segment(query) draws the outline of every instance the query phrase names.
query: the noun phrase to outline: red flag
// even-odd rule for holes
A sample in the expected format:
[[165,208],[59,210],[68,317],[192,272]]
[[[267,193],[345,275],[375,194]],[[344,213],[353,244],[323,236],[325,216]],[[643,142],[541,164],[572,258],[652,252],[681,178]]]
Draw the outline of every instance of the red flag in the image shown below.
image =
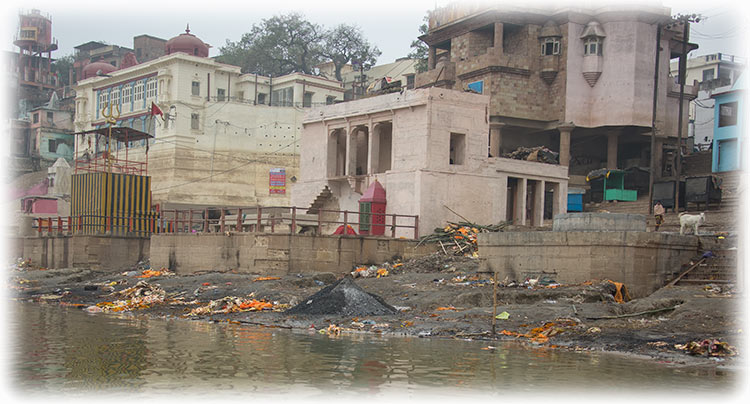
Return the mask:
[[153,102],[152,101],[151,110],[151,115],[159,115],[163,117],[163,113],[161,109]]

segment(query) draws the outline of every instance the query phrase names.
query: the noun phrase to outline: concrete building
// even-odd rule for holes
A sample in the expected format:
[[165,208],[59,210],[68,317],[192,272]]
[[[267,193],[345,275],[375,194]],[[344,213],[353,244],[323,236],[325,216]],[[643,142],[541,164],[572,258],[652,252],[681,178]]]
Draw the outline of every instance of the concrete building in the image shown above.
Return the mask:
[[[587,9],[563,6],[543,9],[464,4],[458,3],[431,11],[427,33],[419,38],[429,45],[428,71],[417,75],[416,88],[435,86],[463,91],[472,91],[489,96],[488,121],[489,156],[498,157],[517,148],[543,145],[560,154],[560,165],[567,166],[571,186],[586,187],[585,175],[596,168],[648,167],[650,163],[650,137],[653,114],[657,27],[661,27],[656,121],[657,139],[655,154],[657,178],[674,176],[673,163],[665,159],[676,146],[679,88],[669,76],[669,60],[680,55],[682,26],[663,28],[671,21],[669,8],[641,4],[620,6],[607,4]],[[695,96],[697,88],[687,86],[684,106]],[[682,124],[687,133],[687,113]]]
[[401,82],[401,88],[411,89],[414,88],[416,69],[416,59],[404,58],[399,58],[395,62],[374,66],[367,70],[348,69],[348,71],[342,72],[342,79],[345,90],[345,100],[357,99],[362,97],[367,94],[367,89],[386,77],[392,80]]
[[41,166],[51,166],[59,157],[68,161],[72,161],[74,152],[73,125],[73,111],[62,109],[56,92],[53,92],[48,103],[30,111],[30,152],[32,157],[42,160]]
[[742,159],[746,147],[744,143],[747,137],[747,128],[744,120],[747,114],[745,105],[746,99],[746,84],[747,78],[743,75],[732,85],[718,88],[713,92],[712,97],[719,108],[715,108],[713,145],[712,152],[712,172],[736,171],[745,168],[746,164]]
[[[148,144],[144,140],[128,149],[130,158],[144,161],[148,150],[148,173],[152,178],[153,201],[163,206],[194,205],[214,206],[263,205],[287,206],[290,200],[285,186],[299,178],[299,140],[305,108],[343,98],[343,90],[339,82],[302,74],[295,74],[274,78],[241,73],[240,67],[218,63],[208,56],[208,46],[188,31],[165,42],[165,55],[151,61],[120,69],[112,68],[79,81],[77,86],[75,128],[77,132],[106,126],[105,114],[110,115],[109,105],[120,106],[110,113],[117,116],[116,125],[129,127],[150,133],[156,137]],[[78,154],[102,152],[103,143],[90,137],[78,140]],[[270,185],[271,173],[277,181],[282,178],[285,185]],[[154,114],[152,103],[163,112],[163,117]],[[91,65],[83,68],[84,73],[101,67]],[[123,144],[116,148],[123,153]]]
[[158,58],[164,55],[166,51],[166,40],[161,38],[144,34],[133,37],[133,49],[117,45],[112,45],[97,41],[91,41],[74,47],[74,63],[73,67],[70,71],[69,83],[74,83],[85,78],[83,71],[84,67],[95,62],[110,64],[116,68],[121,68],[128,67],[128,63],[134,64],[131,60],[129,63],[126,59],[131,52],[138,63],[144,63]]
[[[428,88],[361,99],[311,110],[303,122],[302,149],[300,165],[301,177],[292,190],[293,206],[308,206],[312,209],[358,211],[358,201],[371,183],[376,180],[386,189],[386,214],[419,215],[419,234],[430,234],[435,227],[443,227],[446,220],[462,221],[451,210],[476,223],[496,223],[511,219],[517,224],[541,226],[556,213],[564,213],[567,194],[567,168],[559,165],[510,159],[491,158],[487,156],[488,110],[491,97],[447,89]],[[413,229],[398,228],[397,236],[413,237]],[[413,224],[398,221],[399,226]]]
[[[693,145],[700,150],[708,149],[713,142],[713,136],[715,124],[714,119],[714,100],[711,95],[716,89],[733,85],[744,71],[746,64],[745,59],[731,55],[716,53],[691,58],[687,60],[686,69],[686,83],[698,83],[699,90],[697,94],[697,98],[690,103],[689,112],[689,120],[690,124],[687,139],[688,145]],[[675,77],[675,82],[679,74],[678,59],[670,63],[671,75]]]

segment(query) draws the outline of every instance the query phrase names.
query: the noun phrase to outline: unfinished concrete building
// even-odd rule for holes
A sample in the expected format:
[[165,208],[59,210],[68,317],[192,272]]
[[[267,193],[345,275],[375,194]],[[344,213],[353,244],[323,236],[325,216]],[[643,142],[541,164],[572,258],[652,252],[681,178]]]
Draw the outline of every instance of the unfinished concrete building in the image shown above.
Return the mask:
[[[496,223],[512,219],[515,223],[539,226],[558,213],[564,213],[567,190],[567,170],[564,166],[522,160],[487,158],[487,142],[489,97],[465,92],[436,88],[429,88],[362,99],[311,110],[303,121],[300,162],[300,180],[292,187],[292,205],[316,209],[358,211],[358,202],[370,184],[377,179],[386,190],[386,214],[419,215],[419,235],[430,234],[435,227],[443,227],[446,220],[462,221],[461,216],[475,223]],[[413,237],[413,230],[398,227],[396,236]],[[410,225],[399,218],[397,225]]]
[[[586,173],[599,168],[649,167],[656,59],[657,27],[661,27],[656,122],[657,134],[655,178],[674,176],[673,161],[662,156],[675,156],[678,121],[679,87],[669,75],[669,60],[680,55],[682,26],[665,28],[671,21],[669,8],[641,4],[625,6],[607,4],[591,9],[564,6],[541,9],[466,4],[460,3],[437,9],[430,13],[428,33],[419,38],[429,45],[428,71],[416,76],[416,88],[436,87],[475,92],[489,96],[488,154],[496,159],[517,148],[543,145],[560,154],[560,165],[568,166],[571,187],[586,187]],[[697,88],[686,86],[685,107],[697,92]],[[688,121],[685,113],[682,123],[685,135]]]

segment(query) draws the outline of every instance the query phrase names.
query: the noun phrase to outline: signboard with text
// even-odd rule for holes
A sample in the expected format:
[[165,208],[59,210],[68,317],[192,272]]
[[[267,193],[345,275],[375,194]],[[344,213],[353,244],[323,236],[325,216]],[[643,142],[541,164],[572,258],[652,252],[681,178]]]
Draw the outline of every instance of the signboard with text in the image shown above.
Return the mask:
[[286,176],[284,168],[275,168],[270,170],[269,177],[269,194],[285,194],[286,182]]

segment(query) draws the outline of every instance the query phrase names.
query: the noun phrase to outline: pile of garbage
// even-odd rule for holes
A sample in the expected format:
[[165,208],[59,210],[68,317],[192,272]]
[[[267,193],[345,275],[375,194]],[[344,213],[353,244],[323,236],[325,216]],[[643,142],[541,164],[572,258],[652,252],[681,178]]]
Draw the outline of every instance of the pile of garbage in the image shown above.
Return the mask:
[[538,146],[536,147],[519,147],[513,152],[504,154],[503,157],[521,160],[543,162],[553,164],[558,164],[559,160],[559,153],[553,151],[543,146]]
[[[560,334],[573,327],[578,326],[578,322],[572,319],[563,318],[557,319],[553,322],[548,322],[541,326],[532,329],[525,333],[521,333],[505,330],[498,332],[503,335],[516,337],[517,338],[527,338],[531,341],[537,343],[544,343],[548,342],[550,337]],[[508,319],[508,315],[497,318],[504,319]]]
[[701,341],[691,341],[685,344],[677,344],[673,346],[679,350],[683,350],[693,355],[706,356],[711,356],[715,357],[720,356],[731,356],[736,355],[736,349],[725,342],[720,341],[716,339],[705,339]]
[[210,301],[207,305],[195,308],[188,313],[188,316],[206,315],[213,314],[223,314],[254,311],[273,310],[279,304],[261,300],[231,296],[229,296],[219,299]]
[[118,292],[112,293],[108,295],[119,299],[117,300],[101,302],[87,308],[88,312],[116,312],[129,311],[148,308],[154,305],[164,303],[166,298],[166,292],[158,285],[152,285],[145,281],[139,281],[136,285]]
[[395,314],[397,310],[378,296],[364,291],[350,277],[346,277],[322,289],[316,293],[302,300],[300,304],[284,312],[288,314],[327,315],[362,316]]
[[418,245],[424,243],[438,243],[442,251],[447,255],[458,255],[475,258],[478,257],[477,235],[481,232],[496,232],[503,231],[508,225],[507,221],[496,225],[480,225],[468,222],[462,222],[456,223],[450,222],[443,228],[436,228],[433,233],[422,237]]
[[34,269],[31,258],[18,258],[14,264],[10,264],[12,265],[12,269],[18,271],[24,271],[32,269]]
[[396,273],[396,271],[404,265],[402,262],[396,262],[392,264],[387,262],[386,262],[379,266],[374,265],[366,266],[362,265],[355,268],[351,273],[353,278],[368,278],[372,277],[379,278],[388,276],[391,274]]

